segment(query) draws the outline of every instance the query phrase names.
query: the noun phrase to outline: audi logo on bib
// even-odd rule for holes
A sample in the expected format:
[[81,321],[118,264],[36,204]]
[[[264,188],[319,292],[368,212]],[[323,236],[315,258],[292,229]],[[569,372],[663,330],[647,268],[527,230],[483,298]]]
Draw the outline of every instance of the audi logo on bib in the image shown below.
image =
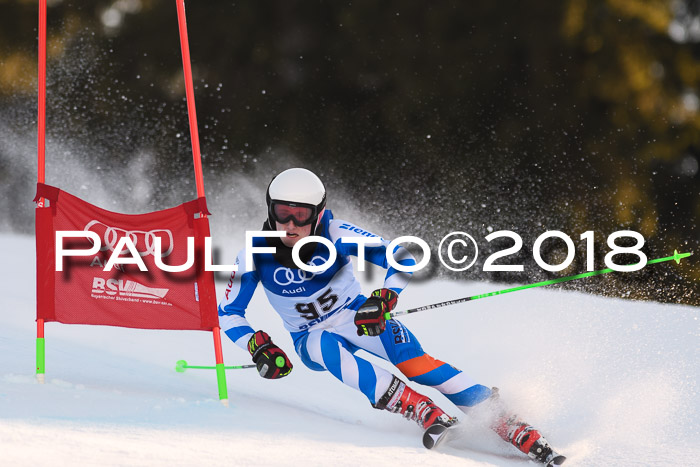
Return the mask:
[[[287,286],[293,284],[301,284],[316,277],[316,273],[305,271],[301,269],[292,269],[284,267],[279,267],[274,271],[273,278],[275,283],[281,286]],[[314,256],[308,264],[311,266],[318,266],[324,264],[327,260],[320,256]]]
[[167,229],[154,229],[149,231],[133,230],[127,230],[109,226],[97,220],[91,220],[83,230],[94,232],[101,236],[103,245],[99,251],[113,251],[120,238],[129,236],[141,257],[150,255],[155,257],[155,238],[160,236],[162,252],[161,257],[168,257],[172,252],[174,247],[173,243],[173,235],[171,231]]

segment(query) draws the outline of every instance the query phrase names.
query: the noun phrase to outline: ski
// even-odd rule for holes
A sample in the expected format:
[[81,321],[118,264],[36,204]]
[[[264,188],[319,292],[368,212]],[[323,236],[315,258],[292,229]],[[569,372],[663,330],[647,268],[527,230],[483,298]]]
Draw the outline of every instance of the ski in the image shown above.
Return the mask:
[[[428,427],[424,432],[422,440],[423,444],[426,449],[435,449],[447,439],[454,435],[454,431],[458,422],[455,419],[455,422],[447,426],[441,423],[436,423]],[[551,450],[551,448],[547,447],[549,452],[543,460],[537,459],[534,454],[527,455],[532,461],[537,463],[546,467],[554,467],[562,465],[566,459],[566,457]]]
[[551,459],[546,463],[546,467],[551,467],[558,466],[562,464],[563,464],[566,459],[566,457],[562,455],[557,454]]
[[450,436],[450,432],[454,430],[456,423],[449,426],[439,423],[435,423],[426,429],[423,435],[423,444],[426,449],[433,449],[443,442],[444,440]]
[[547,467],[554,467],[563,464],[566,459],[566,457],[554,451],[544,438],[540,438],[535,441],[527,455],[534,461],[538,463],[543,464]]

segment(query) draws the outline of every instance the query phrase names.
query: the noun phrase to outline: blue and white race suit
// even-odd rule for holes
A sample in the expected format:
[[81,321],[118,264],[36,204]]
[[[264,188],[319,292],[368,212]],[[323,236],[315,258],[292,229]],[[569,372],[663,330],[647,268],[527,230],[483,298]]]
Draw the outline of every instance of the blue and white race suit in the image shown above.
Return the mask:
[[[245,349],[254,331],[245,317],[247,307],[258,284],[261,283],[271,305],[280,316],[293,339],[296,351],[305,365],[313,370],[322,371],[327,370],[340,381],[360,391],[374,404],[387,391],[393,374],[354,354],[361,348],[392,363],[411,381],[434,387],[440,391],[458,407],[466,409],[488,398],[491,392],[487,387],[478,384],[461,371],[426,354],[413,334],[399,320],[389,320],[385,331],[378,336],[358,336],[354,322],[355,313],[366,300],[354,275],[350,255],[358,256],[358,244],[340,240],[349,237],[361,237],[377,239],[379,243],[365,245],[365,260],[387,269],[383,287],[400,294],[411,278],[411,273],[402,272],[390,266],[386,258],[388,241],[351,223],[333,218],[331,211],[326,210],[316,231],[316,235],[324,237],[332,242],[337,252],[336,260],[324,272],[312,273],[296,268],[285,267],[270,253],[253,253],[253,264],[245,265],[246,249],[240,252],[236,261],[239,271],[233,272],[218,310],[221,327],[233,342]],[[405,266],[415,265],[415,259],[405,248],[398,246],[392,251],[397,264]],[[308,264],[318,265],[326,263],[330,253],[324,245],[317,244]],[[253,238],[253,247],[268,247],[267,238]]]

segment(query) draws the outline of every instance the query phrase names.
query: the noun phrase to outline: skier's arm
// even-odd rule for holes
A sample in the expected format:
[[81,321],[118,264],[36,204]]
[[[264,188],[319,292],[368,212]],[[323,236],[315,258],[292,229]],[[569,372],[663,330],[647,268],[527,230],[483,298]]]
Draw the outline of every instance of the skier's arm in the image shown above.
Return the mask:
[[245,249],[238,254],[236,261],[239,270],[232,272],[223,297],[218,307],[219,321],[221,328],[229,338],[241,348],[248,350],[248,342],[255,332],[245,317],[246,309],[256,289],[259,279],[253,264],[251,270],[245,271]]
[[[387,273],[385,277],[384,288],[392,290],[398,294],[406,287],[412,276],[413,272],[400,271],[389,265],[386,259],[386,246],[384,248],[384,254],[382,257],[383,263],[378,263],[372,262],[387,269]],[[414,256],[405,248],[397,245],[393,251],[393,256],[396,262],[402,266],[414,266],[416,263]],[[389,243],[385,239],[387,246]]]
[[[354,225],[340,220],[333,220],[330,225],[331,238],[339,254],[359,256],[357,251],[362,247],[355,242],[342,241],[344,237],[362,237],[376,239],[376,243],[364,245],[365,260],[387,269],[383,288],[374,291],[357,312],[354,319],[358,335],[377,336],[384,332],[386,314],[394,309],[398,300],[398,294],[405,288],[413,273],[401,271],[391,266],[387,259],[387,252],[390,242],[380,237]],[[396,246],[392,251],[394,259],[400,266],[412,266],[416,264],[414,257],[408,250],[400,246]]]
[[[366,260],[387,270],[384,282],[383,288],[393,290],[397,295],[405,288],[412,276],[412,272],[400,271],[389,264],[387,258],[387,251],[390,241],[382,238],[353,224],[341,220],[333,219],[329,225],[330,236],[339,254],[358,256],[359,244],[351,242],[343,242],[341,238],[358,237],[377,239],[378,243],[364,245],[365,255]],[[401,246],[396,246],[393,250],[393,257],[400,266],[412,266],[416,264],[415,258],[407,249]]]
[[277,379],[288,375],[292,369],[292,364],[284,352],[276,346],[265,332],[260,330],[255,332],[245,317],[245,312],[259,282],[259,278],[253,263],[249,270],[245,270],[245,249],[238,254],[236,261],[239,270],[232,272],[224,296],[218,307],[219,323],[227,336],[237,345],[249,352],[261,376],[270,379]]

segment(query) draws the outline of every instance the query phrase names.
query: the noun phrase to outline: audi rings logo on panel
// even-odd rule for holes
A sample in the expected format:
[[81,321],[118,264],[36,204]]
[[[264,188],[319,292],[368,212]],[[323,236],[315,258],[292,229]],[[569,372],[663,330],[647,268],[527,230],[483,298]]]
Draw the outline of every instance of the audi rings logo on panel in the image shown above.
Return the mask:
[[[316,277],[316,273],[305,271],[301,269],[292,269],[284,267],[279,267],[274,271],[273,278],[275,283],[281,286],[287,286],[293,284],[301,284]],[[325,263],[327,260],[320,256],[314,256],[308,264],[311,266],[319,266]]]
[[167,229],[156,229],[149,231],[132,230],[128,231],[124,229],[109,226],[97,220],[92,220],[85,226],[84,231],[91,231],[96,233],[102,237],[103,245],[99,251],[104,251],[108,250],[113,251],[119,240],[123,237],[129,237],[139,253],[141,257],[149,255],[155,256],[155,237],[161,238],[161,246],[162,250],[161,257],[168,257],[172,252],[174,247],[173,233]]

